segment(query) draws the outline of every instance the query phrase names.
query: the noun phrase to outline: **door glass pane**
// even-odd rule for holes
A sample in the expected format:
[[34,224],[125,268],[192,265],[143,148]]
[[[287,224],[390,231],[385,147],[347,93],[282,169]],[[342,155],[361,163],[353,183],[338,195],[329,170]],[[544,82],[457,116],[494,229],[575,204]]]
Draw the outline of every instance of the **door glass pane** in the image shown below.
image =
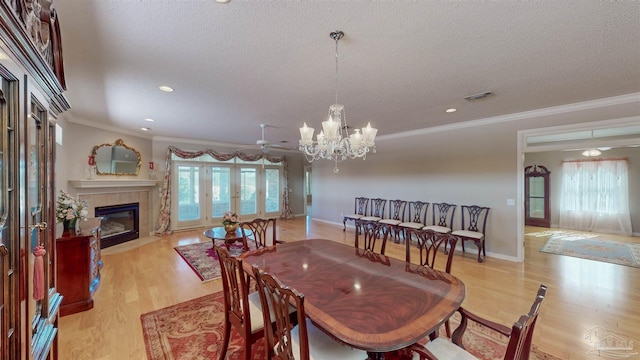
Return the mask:
[[545,202],[543,198],[530,198],[529,205],[529,217],[534,218],[545,218],[544,207]]
[[226,211],[231,211],[231,169],[228,167],[211,167],[212,180],[211,178],[212,187],[211,191],[212,197],[211,210],[212,208],[212,218],[221,218]]
[[200,212],[199,185],[199,167],[182,165],[177,166],[178,182],[178,221],[198,220],[201,216]]
[[280,182],[279,184],[280,177],[280,173],[279,169],[266,169],[265,174],[265,179],[266,183],[265,190],[265,212],[279,212],[279,208],[280,200],[279,196],[280,192]]
[[257,170],[253,168],[240,168],[240,215],[257,214],[257,199],[256,195],[257,183]]
[[532,197],[544,197],[544,178],[542,177],[530,177],[529,179],[530,183],[529,190],[529,195]]

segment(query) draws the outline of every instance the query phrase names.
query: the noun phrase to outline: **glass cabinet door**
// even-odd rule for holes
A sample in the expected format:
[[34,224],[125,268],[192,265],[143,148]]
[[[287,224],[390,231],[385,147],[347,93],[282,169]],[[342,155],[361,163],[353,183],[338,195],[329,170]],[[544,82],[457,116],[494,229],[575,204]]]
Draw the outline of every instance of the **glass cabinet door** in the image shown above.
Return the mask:
[[525,224],[532,226],[550,227],[550,214],[549,191],[549,177],[550,173],[545,166],[537,165],[525,167]]

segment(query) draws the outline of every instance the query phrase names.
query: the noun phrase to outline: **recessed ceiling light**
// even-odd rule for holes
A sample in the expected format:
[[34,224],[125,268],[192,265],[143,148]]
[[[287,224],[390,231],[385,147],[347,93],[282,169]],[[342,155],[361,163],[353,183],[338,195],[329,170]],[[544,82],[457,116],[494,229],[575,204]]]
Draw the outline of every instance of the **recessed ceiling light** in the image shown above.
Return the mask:
[[153,122],[156,120],[149,118],[145,118],[144,120],[148,122]]
[[225,4],[230,2],[230,0],[214,0],[218,3]]
[[175,90],[169,86],[163,85],[161,86],[159,86],[159,88],[161,91],[168,92],[172,92]]
[[452,113],[457,111],[457,109],[453,108],[448,108],[450,109],[446,109],[445,112],[448,113]]
[[149,131],[152,129],[145,127],[141,127],[140,129],[143,131]]

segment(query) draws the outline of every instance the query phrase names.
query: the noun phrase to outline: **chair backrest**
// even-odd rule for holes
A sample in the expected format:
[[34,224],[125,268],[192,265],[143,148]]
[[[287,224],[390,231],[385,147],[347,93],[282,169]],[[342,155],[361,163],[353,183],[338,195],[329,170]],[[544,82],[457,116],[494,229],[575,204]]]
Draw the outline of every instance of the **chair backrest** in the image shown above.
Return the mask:
[[541,304],[545,297],[547,288],[545,285],[540,285],[536,298],[528,314],[521,316],[518,321],[516,321],[512,327],[511,333],[504,358],[506,360],[528,360],[530,355],[533,331],[535,327]]
[[224,297],[225,317],[234,325],[238,332],[242,333],[247,329],[251,329],[251,325],[249,312],[248,289],[248,284],[246,275],[242,267],[242,260],[231,255],[227,249],[216,245],[214,246],[220,265]]
[[382,218],[384,217],[384,213],[385,207],[387,201],[386,199],[378,198],[373,198],[369,201],[371,201],[370,216],[373,216]]
[[[358,249],[367,250],[374,253],[384,255],[388,237],[392,234],[393,226],[375,221],[359,220],[356,220],[355,243],[355,247]],[[376,250],[376,244],[380,244],[378,250]]]
[[445,251],[439,251],[442,246],[444,250],[449,248],[445,269],[445,272],[451,273],[451,268],[454,251],[459,237],[446,233],[439,233],[431,230],[407,229],[406,252],[406,262],[411,264],[411,246],[417,247],[419,258],[413,262],[421,266],[427,266],[434,270],[437,254]]
[[[239,223],[241,228],[243,237],[248,241],[252,236],[255,242],[257,250],[268,246],[276,246],[277,241],[276,236],[276,218],[265,219],[257,218],[251,221]],[[246,229],[251,231],[252,235],[247,233]]]
[[290,303],[295,306],[297,313],[299,342],[300,346],[298,359],[306,360],[310,358],[309,353],[308,336],[305,317],[304,302],[304,295],[295,290],[284,285],[274,276],[261,270],[254,266],[252,270],[257,282],[259,294],[261,301],[264,323],[268,324],[272,323],[276,326],[265,326],[265,359],[295,360],[292,342],[292,327],[290,312]]
[[369,198],[363,197],[356,197],[355,200],[355,206],[354,213],[360,215],[364,216],[367,215],[368,204],[369,202]]
[[408,206],[409,207],[408,214],[410,223],[411,222],[425,224],[427,223],[427,214],[429,206],[429,202],[415,201],[411,201]]
[[406,207],[407,201],[398,199],[396,200],[389,200],[388,219],[391,219],[400,221],[404,221],[405,217]]
[[479,232],[483,234],[485,233],[486,224],[490,208],[473,205],[462,205],[462,217],[461,215],[462,223],[462,230],[465,230]]
[[457,206],[453,204],[443,203],[433,203],[432,217],[433,225],[441,226],[446,227],[453,229],[453,220],[455,211]]

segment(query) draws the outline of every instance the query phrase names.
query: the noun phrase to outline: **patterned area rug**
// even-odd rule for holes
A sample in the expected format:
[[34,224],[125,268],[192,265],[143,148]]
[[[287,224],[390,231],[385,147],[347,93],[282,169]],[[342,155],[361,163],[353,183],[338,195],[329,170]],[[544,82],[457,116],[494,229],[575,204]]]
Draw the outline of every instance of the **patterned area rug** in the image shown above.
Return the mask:
[[557,254],[623,265],[640,268],[640,244],[623,243],[614,241],[607,240],[587,239],[569,240],[565,238],[558,238],[553,235],[539,251],[543,252]]
[[593,234],[582,232],[578,232],[562,230],[548,230],[546,231],[534,232],[525,234],[526,236],[541,237],[546,237],[553,236],[554,238],[568,240],[586,239],[591,238],[598,237],[598,234]]
[[[210,281],[218,278],[221,276],[218,257],[212,247],[212,243],[210,241],[180,246],[174,248],[178,253],[189,265],[192,269],[202,281]],[[231,255],[236,256],[240,255],[242,252],[242,244],[237,242],[229,246]],[[249,240],[248,244],[250,249],[255,249],[255,243]]]
[[[224,330],[223,325],[224,318],[222,291],[141,315],[141,319],[148,359],[152,360],[171,359],[187,359],[191,360],[208,359],[218,359]],[[491,333],[481,326],[470,323],[463,339],[464,344],[470,352],[480,359],[486,360],[503,359],[507,339],[500,335]],[[232,360],[241,359],[243,354],[242,346],[243,340],[236,331],[232,329],[227,359]],[[531,360],[558,360],[560,359],[543,352],[533,345]],[[264,360],[264,347],[263,342],[259,341],[252,348],[252,360]],[[452,319],[452,330],[457,326],[457,319]],[[441,333],[444,334],[444,326]]]

